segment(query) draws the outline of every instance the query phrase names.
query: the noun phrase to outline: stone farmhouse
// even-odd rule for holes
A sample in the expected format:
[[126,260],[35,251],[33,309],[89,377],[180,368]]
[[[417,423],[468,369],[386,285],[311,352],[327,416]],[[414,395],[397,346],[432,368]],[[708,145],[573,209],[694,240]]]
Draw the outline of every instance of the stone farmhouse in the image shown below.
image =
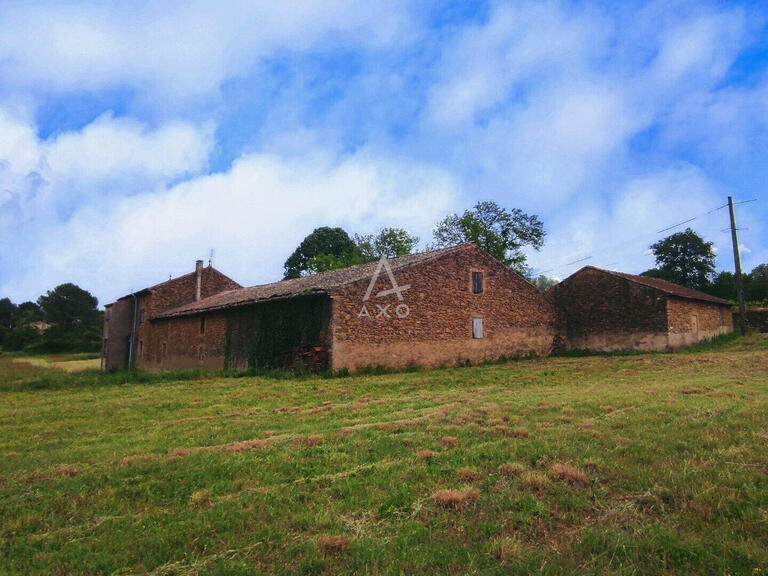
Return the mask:
[[209,370],[261,368],[303,368],[313,370],[353,370],[378,366],[401,369],[411,366],[429,367],[482,361],[506,356],[547,355],[558,349],[614,350],[619,349],[658,350],[675,348],[733,330],[733,324],[729,302],[664,281],[586,267],[545,293],[474,244],[463,245],[364,264],[314,275],[246,288],[199,260],[194,272],[124,297],[106,307],[102,369],[133,367],[149,371],[203,368]]
[[615,272],[586,266],[546,292],[557,307],[561,347],[570,350],[612,351],[625,349],[642,350],[661,350],[677,348],[733,331],[731,302],[660,279]]
[[149,371],[197,368],[213,370],[303,366],[315,370],[355,370],[365,366],[408,367],[476,362],[506,355],[548,355],[552,350],[556,329],[554,305],[536,287],[472,243],[263,285],[245,288],[199,260],[196,272],[122,298],[106,308],[103,369],[132,366]]

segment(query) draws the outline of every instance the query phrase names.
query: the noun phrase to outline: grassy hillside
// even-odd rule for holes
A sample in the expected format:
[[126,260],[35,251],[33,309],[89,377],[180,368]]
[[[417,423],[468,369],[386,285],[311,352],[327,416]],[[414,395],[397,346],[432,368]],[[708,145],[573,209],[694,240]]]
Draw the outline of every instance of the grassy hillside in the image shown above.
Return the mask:
[[404,374],[327,379],[226,378],[171,382],[69,386],[33,391],[24,386],[53,369],[0,359],[0,573],[39,574],[109,573],[202,574],[303,573],[577,573],[768,574],[768,339],[763,335],[732,341],[719,348],[691,353],[546,359]]

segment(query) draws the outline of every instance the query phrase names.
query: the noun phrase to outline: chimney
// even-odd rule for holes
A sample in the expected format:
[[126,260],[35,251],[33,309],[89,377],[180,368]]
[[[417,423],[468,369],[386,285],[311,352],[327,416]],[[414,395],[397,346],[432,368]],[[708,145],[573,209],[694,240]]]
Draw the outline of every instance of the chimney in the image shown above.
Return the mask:
[[195,301],[200,301],[201,297],[202,274],[203,268],[203,260],[196,260],[196,274],[195,297]]

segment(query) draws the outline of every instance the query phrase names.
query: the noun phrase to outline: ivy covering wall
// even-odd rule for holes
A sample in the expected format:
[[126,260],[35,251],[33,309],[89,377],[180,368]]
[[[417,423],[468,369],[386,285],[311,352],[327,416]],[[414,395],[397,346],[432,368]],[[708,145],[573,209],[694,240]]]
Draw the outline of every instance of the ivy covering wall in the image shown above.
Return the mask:
[[301,361],[301,356],[303,352],[314,347],[321,347],[325,350],[325,335],[330,307],[329,299],[324,296],[298,296],[290,299],[262,303],[232,313],[228,319],[227,342],[227,366],[234,368],[268,369],[275,368],[293,368],[297,361]]

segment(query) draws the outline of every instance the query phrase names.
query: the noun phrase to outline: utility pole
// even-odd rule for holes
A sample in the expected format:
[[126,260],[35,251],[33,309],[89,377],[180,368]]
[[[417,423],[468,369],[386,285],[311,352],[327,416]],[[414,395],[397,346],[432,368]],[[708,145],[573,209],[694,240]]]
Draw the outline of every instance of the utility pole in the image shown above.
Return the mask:
[[732,197],[728,196],[728,204],[730,216],[730,224],[735,266],[735,276],[737,296],[739,312],[739,324],[742,335],[746,333],[746,326],[745,307],[741,266],[734,210]]

